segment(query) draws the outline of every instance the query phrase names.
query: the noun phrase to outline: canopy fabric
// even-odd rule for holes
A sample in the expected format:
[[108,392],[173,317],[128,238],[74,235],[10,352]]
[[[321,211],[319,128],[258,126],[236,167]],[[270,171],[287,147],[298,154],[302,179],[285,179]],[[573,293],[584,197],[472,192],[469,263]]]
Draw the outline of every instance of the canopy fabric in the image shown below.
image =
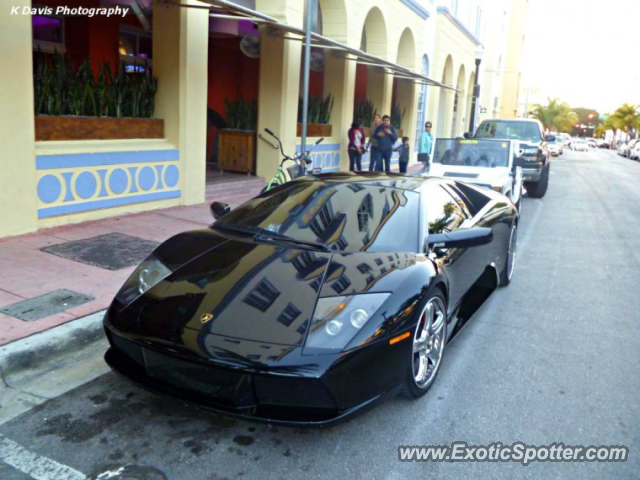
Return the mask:
[[[403,79],[412,80],[416,82],[447,89],[457,91],[454,87],[431,79],[410,69],[382,58],[344,44],[325,36],[311,32],[311,46],[335,51],[336,53],[344,55],[346,59],[369,65],[381,67],[388,73],[393,74]],[[223,18],[236,18],[266,25],[272,34],[279,32],[285,32],[284,39],[304,41],[305,30],[282,22],[275,18],[254,10],[238,5],[227,0],[198,0],[209,5],[203,7],[178,3],[178,6],[190,8],[206,8],[210,10],[212,16],[223,16]]]

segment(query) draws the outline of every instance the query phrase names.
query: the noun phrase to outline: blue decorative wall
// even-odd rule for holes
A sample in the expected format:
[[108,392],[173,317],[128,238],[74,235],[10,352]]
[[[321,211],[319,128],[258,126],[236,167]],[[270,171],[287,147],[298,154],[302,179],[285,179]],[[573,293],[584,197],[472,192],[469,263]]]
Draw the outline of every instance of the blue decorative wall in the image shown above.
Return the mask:
[[179,158],[179,150],[145,150],[143,151],[81,153],[71,154],[36,155],[38,206],[38,218],[46,218],[101,209],[180,197],[181,193],[179,186],[180,177]]
[[[335,144],[320,144],[312,149],[310,156],[313,161],[313,168],[321,168],[323,173],[334,172],[340,171],[340,159],[341,147],[338,143]],[[296,153],[301,152],[301,146],[299,143],[296,147]],[[306,148],[310,148],[309,144]]]

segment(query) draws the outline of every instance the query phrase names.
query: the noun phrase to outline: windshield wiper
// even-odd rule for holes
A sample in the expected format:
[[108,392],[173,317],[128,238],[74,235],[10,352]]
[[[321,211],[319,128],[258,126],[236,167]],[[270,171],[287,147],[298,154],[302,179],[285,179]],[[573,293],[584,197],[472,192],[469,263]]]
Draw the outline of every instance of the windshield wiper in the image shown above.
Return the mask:
[[321,251],[329,252],[332,250],[326,245],[314,242],[301,240],[260,227],[254,226],[248,226],[233,224],[227,224],[223,223],[214,225],[215,227],[219,228],[252,235],[255,240],[275,240],[298,245],[308,246]]

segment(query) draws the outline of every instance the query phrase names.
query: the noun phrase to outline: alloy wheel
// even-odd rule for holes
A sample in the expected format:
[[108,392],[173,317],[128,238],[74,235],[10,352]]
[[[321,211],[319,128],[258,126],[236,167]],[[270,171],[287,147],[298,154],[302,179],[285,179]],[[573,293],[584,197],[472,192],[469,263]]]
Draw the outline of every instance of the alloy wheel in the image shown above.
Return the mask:
[[443,301],[438,297],[433,297],[428,302],[421,314],[420,319],[417,324],[413,342],[413,360],[412,364],[414,381],[417,387],[424,389],[428,387],[435,377],[440,366],[443,354],[446,337],[446,313]]

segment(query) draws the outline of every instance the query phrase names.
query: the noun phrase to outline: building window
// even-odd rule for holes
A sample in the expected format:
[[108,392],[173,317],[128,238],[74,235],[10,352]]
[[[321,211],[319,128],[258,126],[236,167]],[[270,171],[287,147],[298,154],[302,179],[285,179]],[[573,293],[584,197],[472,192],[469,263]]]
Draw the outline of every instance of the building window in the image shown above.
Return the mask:
[[301,313],[301,311],[295,307],[292,303],[289,303],[285,309],[281,313],[277,319],[278,322],[288,327],[290,326]]
[[[425,83],[419,85],[419,89],[417,111],[417,118],[415,151],[418,152],[419,146],[419,140],[421,135],[424,130],[424,125],[426,122],[427,87]],[[428,77],[428,58],[425,54],[422,59],[422,74]]]
[[292,263],[298,272],[301,273],[305,271],[309,265],[315,261],[315,255],[311,252],[307,251],[303,251],[293,259]]
[[364,273],[368,273],[372,271],[372,270],[371,266],[366,263],[363,263],[359,265],[357,267],[360,272],[364,274]]
[[317,278],[312,282],[310,284],[311,288],[312,288],[317,292],[319,291],[321,284],[321,280],[318,278]]
[[340,294],[346,290],[351,284],[348,278],[344,275],[343,274],[340,278],[335,281],[332,285],[333,290],[338,294]]
[[270,307],[280,294],[280,293],[268,280],[264,279],[243,299],[243,302],[263,312],[265,312]]
[[382,259],[378,258],[377,258],[374,260],[377,266],[379,266],[383,264],[383,263]]
[[371,194],[367,194],[364,198],[358,210],[357,217],[358,215],[358,224],[360,232],[368,231],[369,219],[373,217],[373,202]]
[[308,320],[305,320],[296,330],[296,332],[302,335],[303,335],[306,333],[308,324]]
[[350,183],[347,187],[355,193],[356,193],[359,191],[364,190],[364,188],[362,185],[355,183],[351,184]]
[[345,250],[348,245],[348,243],[344,237],[345,236],[340,236],[340,237],[331,247],[335,250]]
[[375,280],[374,276],[373,275],[369,275],[366,279],[367,284],[372,284]]
[[309,227],[318,238],[322,236],[333,219],[331,213],[329,209],[328,204],[325,204],[318,212],[310,223]]
[[144,30],[126,25],[121,25],[119,39],[119,49],[120,59],[124,64],[125,73],[144,72],[146,66],[151,67],[152,51],[152,36]]
[[[39,51],[46,53],[66,53],[65,40],[65,25],[63,17],[51,15],[32,15],[33,49]],[[38,5],[35,4],[32,6],[37,9]]]
[[380,273],[383,274],[387,272],[387,268],[386,267],[382,267],[384,268],[381,268]]

